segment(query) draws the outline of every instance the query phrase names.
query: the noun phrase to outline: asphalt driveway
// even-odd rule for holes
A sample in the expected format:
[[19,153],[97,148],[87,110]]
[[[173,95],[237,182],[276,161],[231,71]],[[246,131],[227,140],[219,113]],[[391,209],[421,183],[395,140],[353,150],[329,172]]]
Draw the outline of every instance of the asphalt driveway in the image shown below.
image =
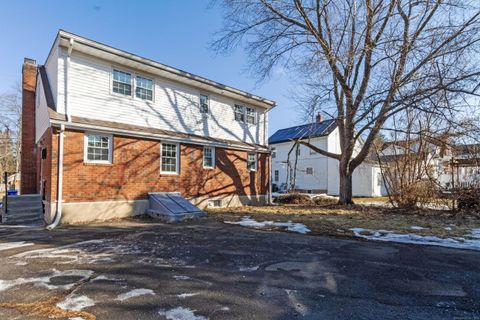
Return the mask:
[[436,247],[381,243],[278,232],[259,231],[207,220],[196,222],[165,224],[148,221],[128,221],[99,225],[62,227],[50,232],[46,231],[0,226],[0,319],[47,319],[52,316],[61,319],[163,319],[186,320],[225,319],[480,319],[480,252]]

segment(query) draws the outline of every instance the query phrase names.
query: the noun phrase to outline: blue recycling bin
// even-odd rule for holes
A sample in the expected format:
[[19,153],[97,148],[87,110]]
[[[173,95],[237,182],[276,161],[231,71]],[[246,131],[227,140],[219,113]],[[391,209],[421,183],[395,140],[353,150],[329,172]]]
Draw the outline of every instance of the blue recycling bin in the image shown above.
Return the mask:
[[7,193],[8,196],[14,196],[18,195],[18,191],[16,190],[8,190]]

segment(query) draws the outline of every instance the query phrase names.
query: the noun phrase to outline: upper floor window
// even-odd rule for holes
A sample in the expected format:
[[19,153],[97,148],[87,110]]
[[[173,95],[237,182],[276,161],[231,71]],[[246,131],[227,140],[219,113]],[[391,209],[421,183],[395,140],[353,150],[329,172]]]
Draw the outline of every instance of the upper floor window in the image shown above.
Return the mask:
[[179,155],[178,148],[179,150],[178,144],[170,143],[161,143],[161,173],[174,174],[178,173]]
[[244,107],[239,105],[235,105],[234,107],[235,119],[236,121],[243,122],[245,121],[245,114]]
[[140,76],[136,76],[136,86],[135,90],[136,94],[136,97],[145,100],[153,101],[153,80],[145,78]]
[[272,159],[275,159],[276,158],[276,154],[277,154],[276,148],[272,148],[272,152],[271,155]]
[[257,158],[256,153],[252,152],[249,152],[247,155],[247,169],[250,171],[256,171],[257,169]]
[[257,120],[257,114],[255,109],[254,108],[246,107],[239,105],[235,105],[234,114],[235,112],[235,120],[240,122],[244,122],[250,124],[255,124]]
[[215,149],[212,147],[204,147],[203,158],[203,167],[206,168],[214,168],[215,166]]
[[311,167],[307,167],[306,170],[306,174],[309,175],[313,175],[313,168]]
[[201,94],[200,97],[200,112],[203,113],[208,113],[209,111],[209,96],[207,95]]
[[84,156],[85,162],[102,163],[112,163],[112,136],[108,135],[96,134],[85,134],[85,158]]
[[246,108],[246,123],[251,124],[255,124],[256,122],[256,113],[255,109],[247,107]]
[[123,94],[121,95],[131,96],[131,91],[132,86],[131,81],[131,74],[129,73],[113,69],[113,84],[112,89],[114,93]]
[[279,180],[279,170],[275,170],[274,173],[274,181],[278,182]]

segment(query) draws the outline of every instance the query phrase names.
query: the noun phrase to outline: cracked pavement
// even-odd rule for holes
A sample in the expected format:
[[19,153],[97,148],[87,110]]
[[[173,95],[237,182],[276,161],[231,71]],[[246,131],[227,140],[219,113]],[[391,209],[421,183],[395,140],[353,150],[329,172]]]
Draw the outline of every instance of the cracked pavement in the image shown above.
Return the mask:
[[[88,314],[100,319],[354,319],[480,319],[480,252],[436,247],[374,242],[251,229],[212,221],[208,219],[174,224],[159,223],[153,220],[131,220],[93,225],[63,226],[50,232],[40,229],[0,226],[0,307],[0,318],[5,319],[47,319],[53,315],[12,307],[6,308],[5,304],[29,303],[33,305],[53,296],[65,293],[56,305],[56,309]],[[57,319],[70,319],[60,314]]]

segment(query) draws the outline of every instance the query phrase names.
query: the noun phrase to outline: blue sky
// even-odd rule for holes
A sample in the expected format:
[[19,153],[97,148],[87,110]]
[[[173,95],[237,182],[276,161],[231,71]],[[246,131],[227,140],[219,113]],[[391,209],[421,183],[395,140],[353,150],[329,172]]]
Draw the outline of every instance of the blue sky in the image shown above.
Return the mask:
[[301,124],[301,117],[295,112],[295,103],[287,94],[293,85],[280,67],[267,82],[258,84],[246,71],[246,54],[240,49],[227,56],[217,56],[208,48],[208,44],[213,38],[213,34],[221,28],[222,19],[221,10],[217,5],[212,8],[210,0],[196,0],[128,1],[114,0],[102,1],[98,0],[84,1],[28,1],[2,1],[0,12],[0,37],[2,45],[0,51],[0,93],[10,90],[15,83],[20,80],[23,57],[35,58],[40,64],[44,62],[58,29],[63,29],[104,43],[205,77],[276,101],[278,106],[270,112],[270,134],[281,128]]

